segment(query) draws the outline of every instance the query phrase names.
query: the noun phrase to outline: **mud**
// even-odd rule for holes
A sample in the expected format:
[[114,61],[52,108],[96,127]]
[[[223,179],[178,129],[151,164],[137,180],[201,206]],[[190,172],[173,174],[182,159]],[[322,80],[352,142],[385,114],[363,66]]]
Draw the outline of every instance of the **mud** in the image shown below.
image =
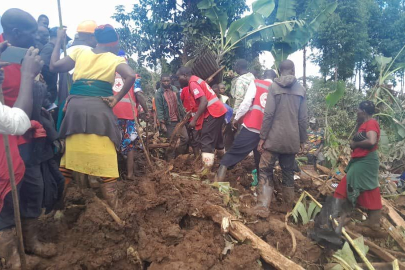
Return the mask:
[[[221,232],[220,226],[202,215],[201,210],[204,204],[210,203],[226,207],[222,195],[211,186],[186,175],[191,175],[195,164],[191,156],[179,158],[172,168],[168,163],[163,170],[156,173],[138,176],[136,181],[119,181],[119,194],[121,205],[115,212],[126,224],[121,228],[98,202],[93,199],[97,194],[97,190],[79,188],[73,183],[67,190],[66,209],[58,220],[52,215],[41,218],[41,240],[57,243],[58,256],[42,262],[41,269],[87,269],[146,269],[150,270],[165,269],[272,269],[260,260],[260,254],[247,243],[238,243],[224,255],[225,239]],[[291,238],[284,226],[284,216],[274,211],[268,220],[256,220],[246,217],[246,225],[271,245],[275,247],[283,254],[288,256],[291,250]],[[292,259],[307,269],[311,269],[312,265],[319,265],[322,260],[322,249],[313,243],[305,236],[306,228],[294,227],[298,246],[296,254]],[[240,206],[249,207],[255,203],[254,192],[243,178],[254,169],[253,158],[246,160],[230,171],[229,178],[231,185],[239,190]],[[180,178],[173,172],[184,173]]]

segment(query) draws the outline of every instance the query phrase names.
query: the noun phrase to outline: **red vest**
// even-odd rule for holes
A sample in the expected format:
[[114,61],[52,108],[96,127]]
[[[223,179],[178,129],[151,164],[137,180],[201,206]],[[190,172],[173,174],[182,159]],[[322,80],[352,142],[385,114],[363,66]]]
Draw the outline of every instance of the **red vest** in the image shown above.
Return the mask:
[[269,87],[271,84],[271,82],[260,80],[255,80],[256,88],[256,94],[251,107],[250,106],[249,112],[245,115],[244,119],[244,123],[246,127],[251,128],[258,130],[260,130],[262,125],[264,114],[264,109],[266,104]]
[[[224,105],[219,99],[211,88],[205,81],[198,77],[193,75],[190,79],[189,83],[194,82],[198,83],[203,90],[206,97],[208,101],[207,108],[203,118],[207,118],[210,114],[211,115],[216,118],[219,117],[223,116],[227,111],[226,107]],[[196,104],[199,105],[199,101],[196,101]]]
[[[136,98],[134,92],[134,87],[132,86],[128,93],[114,106],[113,111],[117,118],[121,119],[134,120],[134,114],[133,116],[132,106],[129,97],[130,94],[132,99],[136,105]],[[113,87],[113,91],[114,95],[116,95],[121,91],[124,84],[124,82],[120,75],[116,72],[115,82]],[[137,104],[135,107],[135,114],[138,115]]]
[[[183,105],[185,109],[187,112],[191,112],[192,117],[189,120],[190,123],[198,109],[198,107],[195,102],[195,101],[191,96],[189,91],[189,87],[187,86],[188,87],[184,87],[181,93],[180,97],[183,103]],[[203,119],[205,118],[201,117],[197,120],[195,129],[198,130],[202,129]]]

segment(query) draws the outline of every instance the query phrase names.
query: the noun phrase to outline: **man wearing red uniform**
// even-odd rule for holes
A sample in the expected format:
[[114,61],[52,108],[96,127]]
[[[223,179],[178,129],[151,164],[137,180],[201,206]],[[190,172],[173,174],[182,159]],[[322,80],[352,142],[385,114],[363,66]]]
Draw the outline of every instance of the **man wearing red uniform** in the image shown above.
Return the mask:
[[[203,119],[202,116],[196,124],[196,128],[192,129],[188,126],[187,127],[189,135],[189,143],[193,150],[194,155],[196,159],[199,157],[200,153],[199,132],[202,128]],[[191,112],[191,118],[189,119],[189,123],[192,121],[198,109],[198,105],[197,107],[195,101],[190,95],[189,88],[188,86],[182,89],[181,93],[180,98],[186,111],[187,112]]]
[[201,117],[204,119],[202,125],[200,141],[201,145],[202,157],[205,169],[210,170],[214,162],[214,150],[223,150],[224,148],[222,131],[222,127],[227,110],[223,103],[220,101],[211,88],[206,82],[197,76],[193,76],[190,68],[183,67],[178,70],[177,74],[181,87],[189,87],[190,96],[195,102],[198,108],[196,113],[189,125],[191,128],[195,128]]
[[257,149],[258,144],[260,140],[260,132],[264,115],[264,110],[267,99],[268,91],[273,79],[277,76],[273,70],[265,71],[264,80],[255,80],[255,88],[248,90],[235,116],[233,125],[236,125],[242,118],[243,120],[242,129],[237,136],[230,149],[222,159],[215,180],[221,182],[225,179],[227,168],[235,165],[244,159],[247,155],[253,151],[255,159],[256,168],[258,172],[259,170],[260,154]]

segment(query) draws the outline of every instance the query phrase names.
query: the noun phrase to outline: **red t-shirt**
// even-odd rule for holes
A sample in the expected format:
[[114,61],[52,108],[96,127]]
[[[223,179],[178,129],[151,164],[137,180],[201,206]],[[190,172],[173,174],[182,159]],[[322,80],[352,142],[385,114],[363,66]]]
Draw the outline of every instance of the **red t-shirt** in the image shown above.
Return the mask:
[[[0,213],[3,206],[4,199],[5,197],[11,189],[9,172],[8,170],[8,166],[5,149],[3,138],[4,135],[0,135]],[[25,170],[25,166],[23,161],[19,153],[18,145],[16,136],[8,136],[9,138],[11,156],[15,178],[16,184],[18,184],[22,179],[24,175]]]
[[[206,96],[204,91],[202,87],[196,82],[191,82],[189,85],[189,90],[190,96],[192,96],[194,98],[197,108],[199,107],[200,103],[199,97]],[[203,114],[203,118],[207,118],[210,114],[207,108]]]
[[[16,101],[18,96],[19,92],[21,77],[21,65],[17,64],[11,64],[11,65],[4,67],[3,66],[4,74],[4,81],[2,85],[2,87],[4,95],[5,105],[12,107]],[[5,41],[4,40],[3,35],[0,35],[0,43]]]
[[363,132],[375,131],[377,134],[377,144],[370,150],[371,149],[358,148],[354,149],[352,153],[352,158],[356,158],[363,157],[367,156],[370,153],[377,150],[378,148],[378,143],[380,136],[380,128],[378,122],[374,119],[370,119],[362,124],[358,129],[358,133]]

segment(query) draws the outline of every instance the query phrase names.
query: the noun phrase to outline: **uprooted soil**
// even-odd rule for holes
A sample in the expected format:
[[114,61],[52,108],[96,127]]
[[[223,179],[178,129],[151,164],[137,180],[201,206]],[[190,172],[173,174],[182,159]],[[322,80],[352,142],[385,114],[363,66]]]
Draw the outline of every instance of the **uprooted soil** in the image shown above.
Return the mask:
[[[193,162],[191,157],[180,157],[174,167],[164,163],[158,172],[138,177],[137,181],[119,181],[119,194],[121,205],[115,212],[126,223],[122,227],[115,222],[103,206],[93,199],[98,191],[90,189],[79,189],[74,183],[67,189],[66,208],[62,217],[47,216],[41,219],[41,239],[57,244],[58,256],[42,262],[41,269],[146,269],[150,270],[163,269],[273,269],[260,260],[260,254],[247,243],[238,243],[229,251],[223,253],[226,242],[219,226],[202,214],[202,208],[207,202],[225,207],[223,197],[217,190],[193,177],[191,169]],[[243,217],[248,227],[287,257],[291,251],[291,237],[284,227],[284,215],[275,212],[266,220],[253,217]],[[293,227],[297,240],[297,252],[292,259],[306,269],[318,269],[323,262],[322,249],[306,237],[306,228]],[[251,176],[247,176],[254,168],[253,158],[249,158],[230,171],[228,178],[232,186],[238,190],[240,197],[240,207],[250,207],[255,201],[255,190],[250,188]]]

